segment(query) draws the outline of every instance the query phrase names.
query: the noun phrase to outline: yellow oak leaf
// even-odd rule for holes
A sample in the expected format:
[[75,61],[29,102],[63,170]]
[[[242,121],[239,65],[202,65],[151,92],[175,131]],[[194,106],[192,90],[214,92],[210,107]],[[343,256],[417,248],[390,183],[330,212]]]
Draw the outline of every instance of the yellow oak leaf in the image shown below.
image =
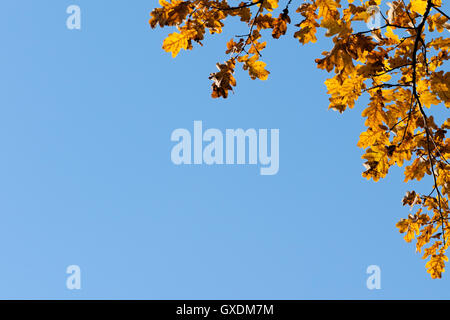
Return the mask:
[[442,276],[442,274],[445,270],[445,261],[449,261],[447,257],[441,253],[437,255],[433,255],[426,265],[427,271],[431,276],[434,279],[443,277]]
[[370,128],[366,131],[361,133],[359,141],[357,145],[361,148],[366,148],[375,144],[376,143],[383,144],[387,144],[388,140],[386,132],[383,130],[378,130],[376,131],[371,128]]
[[414,11],[419,14],[422,15],[425,13],[427,5],[427,0],[411,0],[411,10]]
[[337,8],[341,7],[339,3],[339,1],[331,0],[316,0],[316,5],[318,6],[319,10],[318,16],[328,20],[328,19],[333,18],[333,14],[337,12]]
[[254,62],[248,63],[249,68],[248,68],[250,76],[253,79],[257,78],[261,80],[267,80],[270,73],[270,72],[265,69],[266,65],[266,63],[262,61],[256,61]]
[[278,0],[267,0],[268,4],[269,4],[271,9],[275,9],[278,8]]
[[[262,5],[262,7],[268,10],[268,11],[272,11],[274,9],[278,8],[278,0],[263,0]],[[253,0],[254,3],[261,1],[259,0]],[[258,6],[260,5],[262,4],[258,4]]]
[[315,43],[317,41],[316,34],[316,27],[312,25],[304,25],[306,26],[302,26],[302,28],[294,34],[294,37],[298,39],[302,44],[305,44],[309,42]]
[[323,20],[321,24],[321,26],[327,29],[326,36],[329,37],[333,36],[346,30],[348,29],[345,26],[345,25],[338,23],[340,22],[334,19],[329,19],[327,20]]
[[195,36],[196,31],[190,30],[189,31],[185,31],[181,33],[177,33],[177,32],[170,34],[164,41],[163,46],[162,48],[167,52],[171,52],[173,57],[175,58],[177,56],[181,49],[185,49],[185,51],[188,47],[189,41],[193,36]]
[[388,26],[386,29],[385,36],[396,43],[400,43],[399,37],[393,32],[393,28]]

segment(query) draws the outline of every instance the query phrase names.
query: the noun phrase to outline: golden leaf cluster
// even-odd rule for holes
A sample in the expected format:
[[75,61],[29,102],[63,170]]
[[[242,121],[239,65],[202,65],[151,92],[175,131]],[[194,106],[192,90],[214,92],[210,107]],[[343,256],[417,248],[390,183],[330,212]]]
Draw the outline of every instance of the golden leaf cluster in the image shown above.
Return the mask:
[[423,180],[426,176],[430,182],[430,189],[421,195],[415,191],[407,192],[402,204],[415,208],[415,214],[401,220],[397,226],[407,242],[416,241],[416,251],[423,251],[427,269],[432,278],[440,278],[445,267],[446,255],[450,240],[449,208],[448,203],[450,184],[450,139],[447,134],[450,127],[450,119],[437,121],[431,113],[438,108],[450,109],[450,72],[445,69],[445,64],[449,58],[450,40],[448,36],[450,29],[449,16],[442,10],[442,0],[392,0],[381,14],[383,24],[373,29],[361,29],[361,25],[371,21],[374,7],[380,7],[381,0],[361,0],[359,6],[353,1],[344,2],[340,0],[305,0],[290,14],[291,7],[296,2],[292,0],[251,0],[245,1],[223,0],[159,0],[159,7],[151,12],[150,26],[154,28],[158,26],[177,28],[164,40],[163,49],[176,57],[181,50],[192,50],[195,43],[201,45],[207,34],[220,34],[228,17],[237,17],[248,31],[229,40],[226,45],[227,61],[217,64],[218,71],[211,74],[213,98],[226,98],[236,85],[234,74],[236,65],[240,64],[252,79],[266,80],[269,76],[266,63],[261,60],[261,53],[268,43],[262,39],[267,36],[278,39],[286,35],[291,27],[293,36],[303,45],[318,42],[319,30],[324,30],[323,42],[330,38],[333,46],[316,60],[317,67],[331,74],[325,83],[329,97],[329,108],[341,112],[354,107],[362,95],[368,95],[370,101],[362,112],[366,128],[360,135],[358,146],[364,150],[363,157],[365,170],[362,174],[365,178],[377,181],[387,175],[392,166],[404,167],[405,182]]

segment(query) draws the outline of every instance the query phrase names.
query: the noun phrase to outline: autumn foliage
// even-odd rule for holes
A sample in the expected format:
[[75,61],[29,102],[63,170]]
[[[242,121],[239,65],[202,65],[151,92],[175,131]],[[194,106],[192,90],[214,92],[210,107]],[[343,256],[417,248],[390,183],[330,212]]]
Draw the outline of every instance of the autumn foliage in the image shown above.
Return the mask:
[[265,62],[261,61],[261,53],[267,45],[262,36],[278,39],[287,34],[288,25],[293,35],[302,45],[317,42],[319,29],[323,29],[326,37],[332,38],[333,47],[316,60],[317,67],[330,73],[331,77],[325,82],[330,98],[329,108],[341,112],[354,107],[357,100],[364,94],[370,96],[370,102],[362,112],[367,130],[361,133],[358,146],[365,149],[363,177],[376,181],[386,176],[393,165],[404,167],[405,181],[420,180],[427,176],[431,186],[423,193],[409,191],[403,199],[403,205],[411,207],[411,215],[397,223],[400,232],[405,234],[404,238],[408,243],[416,238],[416,250],[423,253],[423,259],[428,259],[426,267],[432,278],[441,278],[447,260],[446,253],[450,243],[449,207],[448,203],[450,188],[450,138],[446,137],[450,126],[450,118],[437,123],[432,113],[437,108],[450,109],[450,72],[445,72],[444,64],[449,58],[450,40],[447,35],[450,30],[449,17],[442,9],[442,0],[397,0],[387,4],[388,8],[385,12],[378,11],[381,17],[381,25],[370,29],[361,30],[372,18],[382,0],[357,1],[325,0],[253,0],[245,2],[228,0],[159,0],[159,7],[151,12],[150,27],[174,27],[174,32],[168,35],[163,44],[163,49],[176,57],[181,49],[191,50],[195,44],[202,44],[207,34],[220,34],[228,17],[238,17],[246,30],[244,35],[234,36],[226,45],[227,61],[217,64],[218,71],[211,74],[213,98],[226,98],[236,85],[234,74],[237,65],[241,65],[252,79],[266,80],[269,75]]

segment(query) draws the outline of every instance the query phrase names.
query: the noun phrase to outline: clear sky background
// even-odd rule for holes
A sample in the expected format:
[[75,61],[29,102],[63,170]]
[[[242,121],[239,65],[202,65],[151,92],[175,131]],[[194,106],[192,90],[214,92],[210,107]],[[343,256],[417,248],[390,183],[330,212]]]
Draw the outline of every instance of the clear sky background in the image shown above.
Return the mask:
[[[402,195],[414,187],[403,183],[402,169],[394,168],[386,179],[377,183],[362,178],[362,151],[355,145],[365,124],[361,114],[367,98],[343,115],[327,110],[328,98],[324,81],[328,74],[316,68],[314,61],[330,46],[329,38],[323,43],[303,47],[291,36],[270,43],[262,56],[272,74],[268,81],[251,81],[245,71],[237,72],[238,87],[228,100],[211,100],[208,75],[216,70],[215,63],[225,59],[225,42],[236,33],[245,33],[245,26],[230,28],[223,35],[209,38],[204,47],[180,54],[175,60],[161,49],[162,40],[171,30],[151,30],[148,24],[149,12],[158,3],[153,0],[113,1],[93,0],[5,0],[0,3],[0,151],[0,298],[220,299],[339,299],[450,298],[450,273],[440,280],[432,280],[413,244],[405,243],[394,224],[410,212],[401,206]],[[178,127],[192,130],[193,120],[202,120],[205,128],[280,128],[280,172],[274,176],[261,176],[256,166],[175,166],[170,159],[172,131]],[[66,8],[72,4],[80,5],[82,12],[82,30],[66,29]],[[82,290],[66,289],[66,267],[73,264],[81,266]],[[366,269],[370,264],[381,267],[381,290],[368,290]],[[420,191],[428,192],[431,185],[429,180]]]

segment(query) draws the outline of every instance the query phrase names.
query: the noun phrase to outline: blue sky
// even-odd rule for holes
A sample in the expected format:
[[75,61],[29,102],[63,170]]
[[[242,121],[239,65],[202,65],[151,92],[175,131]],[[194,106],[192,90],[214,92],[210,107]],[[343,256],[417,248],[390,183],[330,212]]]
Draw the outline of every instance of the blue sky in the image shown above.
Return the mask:
[[[225,42],[240,28],[232,28],[223,35],[207,39],[205,47],[182,53],[175,60],[161,49],[161,42],[170,30],[151,30],[148,25],[149,14],[156,1],[7,0],[0,5],[1,72],[0,119],[0,213],[0,298],[225,299],[340,299],[449,298],[449,274],[440,280],[431,280],[412,244],[406,244],[395,227],[396,222],[410,213],[401,206],[401,198],[412,186],[404,184],[402,170],[394,167],[386,179],[377,183],[362,178],[362,151],[355,145],[365,124],[361,115],[365,100],[343,115],[327,110],[328,98],[324,84],[327,74],[317,69],[313,60],[329,47],[329,42],[303,47],[290,37],[270,42],[263,55],[271,74],[268,81],[251,81],[245,72],[237,72],[238,87],[228,100],[211,100],[208,75],[215,70],[215,63],[224,60]],[[175,166],[170,159],[172,130],[179,128],[192,130],[193,120],[202,120],[205,128],[280,128],[280,172],[274,176],[261,176],[256,166]],[[82,14],[82,30],[66,29],[66,8],[72,4],[80,5]],[[66,267],[74,264],[81,267],[82,290],[66,289]],[[379,264],[382,273],[381,290],[367,290],[366,267]]]

